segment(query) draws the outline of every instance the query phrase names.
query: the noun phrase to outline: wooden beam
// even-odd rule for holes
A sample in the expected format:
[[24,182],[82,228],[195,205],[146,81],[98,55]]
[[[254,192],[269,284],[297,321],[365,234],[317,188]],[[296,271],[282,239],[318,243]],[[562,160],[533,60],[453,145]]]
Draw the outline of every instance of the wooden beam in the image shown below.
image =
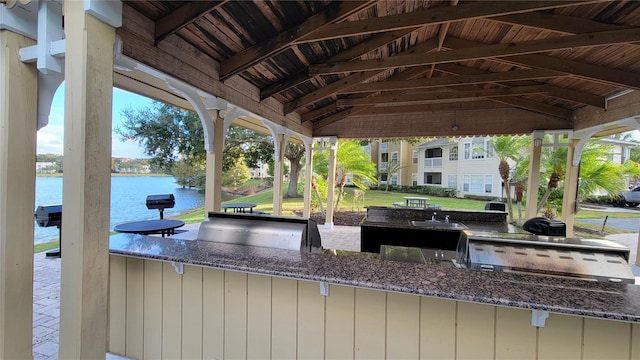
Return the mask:
[[589,19],[571,16],[539,12],[532,12],[528,13],[512,14],[489,18],[489,20],[496,21],[513,25],[525,26],[538,29],[549,30],[565,34],[577,34],[615,30],[627,29],[632,27],[603,23]]
[[459,102],[411,105],[389,106],[380,106],[363,108],[363,110],[357,114],[362,115],[378,115],[383,114],[390,115],[404,113],[412,113],[428,111],[445,110],[471,110],[486,109],[505,108],[508,106],[493,101],[481,100],[479,101]]
[[334,3],[324,9],[319,13],[314,15],[307,19],[304,23],[282,32],[266,41],[255,45],[241,51],[220,64],[220,76],[222,80],[226,79],[234,75],[283,51],[291,46],[300,38],[321,30],[329,24],[342,21],[357,12],[375,3],[371,0],[365,1],[345,1]]
[[406,66],[415,66],[446,62],[453,62],[528,54],[581,47],[588,47],[635,42],[640,38],[640,28],[617,30],[550,38],[513,43],[484,45],[471,48],[459,49],[443,52],[403,55],[399,55],[388,58],[336,63],[327,63],[319,65],[313,65],[309,67],[309,74],[325,74],[358,71],[378,70]]
[[[338,62],[351,60],[385,45],[413,31],[414,29],[393,31],[374,35],[368,38],[363,42],[344,51],[328,59],[329,62]],[[285,91],[313,78],[314,77],[309,75],[306,67],[290,78],[274,84],[262,90],[260,95],[262,100],[275,94]]]
[[[377,137],[386,138],[418,137],[423,136],[461,136],[530,134],[533,130],[542,129],[566,129],[571,127],[571,123],[566,120],[516,108],[499,108],[501,109],[427,111],[394,115],[393,121],[389,121],[389,114],[360,114],[348,117],[348,121],[335,122],[321,127],[319,123],[314,123],[314,136],[336,136],[340,138],[373,138]],[[452,131],[454,116],[458,127],[456,131]],[[368,133],[364,137],[362,129],[366,129]]]
[[546,92],[544,84],[539,86],[512,87],[493,89],[482,89],[462,91],[441,92],[421,94],[387,95],[383,95],[358,99],[339,99],[337,102],[338,107],[352,106],[390,104],[425,101],[451,100],[470,99],[475,99],[485,97],[491,97],[508,96],[541,93]]
[[[584,63],[572,60],[559,58],[546,55],[536,54],[530,54],[528,55],[511,56],[498,58],[494,58],[495,61],[521,66],[545,69],[563,72],[569,75],[587,80],[610,85],[625,87],[636,89],[640,89],[640,74],[633,72],[610,68],[604,66]],[[445,42],[445,46],[452,49],[459,49],[479,46],[480,43],[457,38],[448,37]]]
[[357,107],[355,108],[349,108],[342,111],[338,113],[332,115],[319,121],[314,123],[313,126],[314,130],[318,129],[343,120],[350,116],[360,113],[368,109],[364,107]]
[[577,2],[573,1],[501,1],[492,2],[490,6],[482,2],[467,3],[453,7],[447,7],[431,8],[420,11],[347,22],[329,25],[321,30],[300,38],[298,42],[308,42],[363,35],[379,32],[402,29],[413,28],[428,25],[440,24],[449,22],[480,18],[555,8],[591,3],[592,1]]
[[[366,80],[376,76],[385,71],[371,71],[354,74],[327,85],[309,94],[285,104],[284,105],[284,110],[285,114],[288,114],[310,104],[324,99],[333,95],[337,92],[358,84]],[[413,53],[432,50],[436,45],[434,38],[410,48],[400,53],[401,54]]]
[[591,81],[615,86],[640,90],[640,73],[627,71],[591,64],[565,59],[558,58],[544,55],[532,54],[528,55],[522,55],[502,58],[501,60],[505,62],[528,66],[538,68],[543,68],[558,71],[563,71],[576,77]]
[[175,33],[181,29],[197,20],[214,9],[224,4],[227,0],[222,1],[195,1],[187,2],[170,13],[155,21],[155,43],[156,45],[165,38]]
[[567,109],[542,103],[519,97],[513,96],[506,96],[504,97],[496,97],[491,99],[494,101],[499,102],[524,109],[543,114],[551,115],[563,119],[571,119],[573,112]]
[[513,81],[527,80],[566,76],[565,73],[555,71],[534,69],[532,70],[521,70],[493,73],[488,72],[478,75],[472,75],[450,76],[434,78],[410,80],[394,81],[388,81],[360,84],[339,92],[340,94],[347,93],[373,92],[378,91],[401,90],[442,87],[461,85],[479,84],[490,82]]
[[334,101],[333,103],[306,113],[305,113],[300,116],[302,124],[303,123],[312,120],[328,113],[337,111],[339,109]]

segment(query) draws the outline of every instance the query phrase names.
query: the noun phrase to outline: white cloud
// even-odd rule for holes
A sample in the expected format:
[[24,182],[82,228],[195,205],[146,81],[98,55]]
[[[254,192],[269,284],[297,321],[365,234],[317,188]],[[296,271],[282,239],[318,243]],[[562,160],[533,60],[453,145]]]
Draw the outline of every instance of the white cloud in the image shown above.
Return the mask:
[[44,127],[37,132],[37,153],[40,154],[50,153],[57,154],[63,154],[64,129],[62,125],[55,125],[50,123],[50,124]]

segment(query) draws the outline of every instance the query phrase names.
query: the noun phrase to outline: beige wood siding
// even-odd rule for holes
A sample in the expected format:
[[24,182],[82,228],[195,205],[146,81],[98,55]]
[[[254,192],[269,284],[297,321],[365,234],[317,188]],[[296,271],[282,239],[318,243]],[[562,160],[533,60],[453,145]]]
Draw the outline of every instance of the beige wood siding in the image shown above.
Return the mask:
[[171,264],[148,260],[111,256],[109,290],[109,351],[137,359],[386,359],[630,359],[640,359],[640,325],[614,321],[550,314],[544,328],[531,327],[531,311],[343,286],[331,285],[328,296],[321,295],[318,282],[305,281],[186,266],[182,275],[176,273]]

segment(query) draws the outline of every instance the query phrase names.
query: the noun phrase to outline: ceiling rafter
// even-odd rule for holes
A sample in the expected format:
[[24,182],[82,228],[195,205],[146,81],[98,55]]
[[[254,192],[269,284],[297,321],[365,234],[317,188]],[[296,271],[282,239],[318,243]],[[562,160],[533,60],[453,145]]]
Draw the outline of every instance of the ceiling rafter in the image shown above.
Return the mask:
[[[508,84],[498,82],[494,83],[501,86],[529,86],[545,84],[548,90],[548,95],[583,104],[589,105],[605,109],[606,103],[605,97],[595,95],[580,91],[573,90],[539,82],[533,81],[516,81]],[[458,76],[470,76],[489,75],[494,73],[482,69],[467,67],[455,64],[439,64],[436,70]]]
[[[338,62],[351,60],[381,47],[415,30],[416,29],[405,29],[377,34],[366,39],[365,41],[330,58],[326,61],[333,61]],[[313,76],[310,76],[305,68],[293,76],[285,80],[278,82],[267,88],[261,90],[261,99],[264,99],[277,93],[285,91],[313,78]]]
[[321,30],[305,36],[297,41],[301,42],[308,42],[363,35],[379,32],[430,25],[439,24],[455,21],[465,20],[540,10],[564,7],[590,3],[595,1],[497,1],[488,6],[479,2],[473,2],[453,7],[430,8],[425,10],[413,12],[335,24],[328,26]]
[[[364,81],[378,75],[387,69],[374,71],[352,74],[343,79],[337,81],[327,85],[311,93],[283,105],[285,114],[295,111],[315,102],[325,99],[330,96],[334,96],[336,92],[355,86]],[[436,45],[435,40],[432,39],[407,49],[399,54],[413,53],[432,50]]]
[[545,85],[536,85],[532,86],[513,87],[486,89],[481,89],[457,91],[440,91],[433,93],[412,94],[394,95],[385,94],[378,96],[356,99],[341,99],[337,100],[337,107],[352,106],[391,104],[414,102],[451,100],[472,99],[491,97],[507,96],[543,93],[548,91]]
[[471,75],[451,76],[410,80],[396,81],[391,80],[372,83],[361,84],[341,91],[338,94],[382,91],[418,89],[441,87],[447,87],[459,85],[463,85],[478,84],[490,82],[503,82],[550,78],[566,76],[565,73],[550,70],[538,69],[527,69],[493,73],[484,73],[476,75]]
[[[498,58],[494,58],[495,61],[534,68],[539,68],[564,72],[570,75],[587,80],[606,84],[616,86],[626,87],[634,89],[640,89],[640,74],[608,67],[545,55],[537,54],[510,56]],[[445,46],[452,49],[458,49],[477,47],[480,43],[457,38],[448,38],[445,42]]]
[[592,33],[573,35],[512,43],[484,44],[470,48],[459,49],[443,52],[436,52],[423,54],[399,55],[382,59],[364,60],[336,63],[328,63],[309,66],[309,74],[325,74],[358,71],[363,71],[392,68],[406,66],[414,66],[427,65],[435,63],[452,62],[521,55],[580,47],[590,47],[635,42],[640,38],[640,28],[633,28]]
[[281,32],[273,38],[248,48],[221,62],[220,67],[220,78],[224,80],[281,52],[294,45],[296,40],[304,36],[319,31],[331,23],[339,22],[345,19],[361,10],[374,4],[373,0],[365,1],[347,1],[337,2],[329,6],[299,25]]
[[177,32],[181,29],[199,19],[216,8],[221,6],[229,0],[224,0],[222,1],[194,1],[185,3],[170,13],[157,20],[155,23],[155,44],[157,44],[169,36]]

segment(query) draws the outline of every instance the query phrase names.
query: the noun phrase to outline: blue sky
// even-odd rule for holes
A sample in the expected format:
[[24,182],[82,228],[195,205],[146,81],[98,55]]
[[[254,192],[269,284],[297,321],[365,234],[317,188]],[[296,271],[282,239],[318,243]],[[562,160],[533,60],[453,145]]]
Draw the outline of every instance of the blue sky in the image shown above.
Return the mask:
[[[39,130],[37,134],[37,153],[40,154],[50,153],[63,155],[64,127],[64,92],[65,84],[63,83],[55,94],[51,108],[48,125]],[[114,88],[113,93],[112,123],[114,129],[124,122],[125,118],[122,115],[122,110],[126,108],[131,107],[135,109],[148,107],[152,103],[151,99],[126,91],[120,89]],[[147,158],[142,149],[136,141],[125,141],[118,135],[113,132],[112,139],[112,156],[117,157],[140,158]]]

